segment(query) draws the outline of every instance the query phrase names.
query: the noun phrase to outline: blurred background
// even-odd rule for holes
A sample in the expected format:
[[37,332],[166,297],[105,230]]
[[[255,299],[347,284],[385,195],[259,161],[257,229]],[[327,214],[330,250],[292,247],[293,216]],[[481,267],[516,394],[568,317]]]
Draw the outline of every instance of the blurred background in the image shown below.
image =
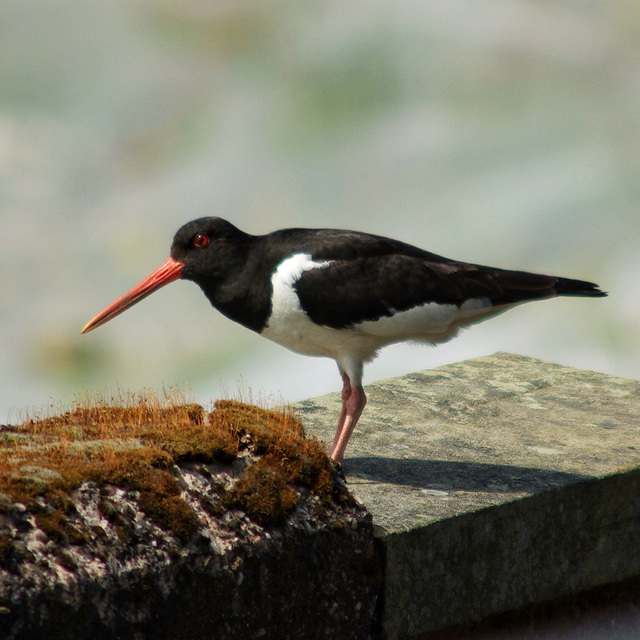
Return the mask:
[[166,259],[174,232],[187,220],[217,214],[253,234],[288,226],[343,227],[388,235],[456,259],[595,280],[611,294],[603,300],[562,299],[523,306],[436,348],[401,345],[387,348],[365,371],[366,382],[501,350],[640,379],[640,4],[635,0],[484,0],[372,0],[366,3],[233,0],[104,0],[92,3],[75,0],[1,0],[0,13],[0,421],[19,419],[23,410],[68,402],[82,392],[189,385],[199,402],[249,389],[256,396],[294,401],[341,388],[334,362],[302,357],[260,338],[214,311],[194,283],[175,282],[95,332],[81,337],[80,329],[94,315]]

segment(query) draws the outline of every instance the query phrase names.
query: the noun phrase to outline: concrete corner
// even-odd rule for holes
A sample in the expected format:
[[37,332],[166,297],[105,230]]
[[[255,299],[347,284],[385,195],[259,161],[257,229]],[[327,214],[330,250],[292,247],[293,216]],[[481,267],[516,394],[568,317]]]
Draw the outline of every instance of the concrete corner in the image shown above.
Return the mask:
[[[380,638],[418,638],[429,631],[478,620],[490,615],[557,598],[640,574],[640,383],[503,353],[369,385],[367,409],[349,446],[344,467],[350,487],[373,515],[386,556],[386,575],[380,606]],[[331,441],[340,405],[338,393],[296,405],[309,433]]]

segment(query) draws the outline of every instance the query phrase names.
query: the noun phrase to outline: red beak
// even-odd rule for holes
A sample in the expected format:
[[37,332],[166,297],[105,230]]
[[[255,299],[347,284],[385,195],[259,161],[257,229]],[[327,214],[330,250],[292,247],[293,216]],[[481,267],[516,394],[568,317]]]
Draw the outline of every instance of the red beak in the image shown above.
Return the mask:
[[170,257],[157,269],[153,272],[145,279],[111,304],[86,324],[81,333],[86,333],[100,326],[163,286],[179,278],[184,265]]

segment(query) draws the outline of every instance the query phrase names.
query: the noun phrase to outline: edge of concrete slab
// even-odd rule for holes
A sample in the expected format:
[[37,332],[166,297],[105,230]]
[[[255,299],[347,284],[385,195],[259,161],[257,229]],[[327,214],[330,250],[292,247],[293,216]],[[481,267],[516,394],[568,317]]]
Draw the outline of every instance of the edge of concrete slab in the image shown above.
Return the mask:
[[640,468],[628,472],[582,482],[438,522],[428,526],[381,536],[386,556],[383,600],[379,605],[382,616],[380,628],[382,638],[413,638],[434,630],[477,621],[492,615],[567,596],[599,586],[624,580],[640,574]]
[[[640,575],[640,383],[507,354],[497,354],[368,386],[368,408],[347,452],[345,469],[351,488],[373,515],[386,564],[376,636],[384,640],[419,638],[426,633],[480,620],[496,614],[563,597]],[[337,393],[300,403],[297,408],[310,432],[329,441],[340,401]]]

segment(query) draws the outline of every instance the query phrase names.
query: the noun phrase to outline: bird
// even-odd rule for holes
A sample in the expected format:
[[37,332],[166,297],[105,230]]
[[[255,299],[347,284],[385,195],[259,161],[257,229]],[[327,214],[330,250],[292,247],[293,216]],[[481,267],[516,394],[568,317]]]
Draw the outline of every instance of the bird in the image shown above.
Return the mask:
[[381,347],[404,341],[421,342],[435,345],[453,338],[460,330],[526,302],[562,296],[602,297],[608,295],[592,282],[478,265],[449,259],[394,239],[362,232],[336,229],[288,228],[257,236],[246,233],[219,217],[203,217],[187,223],[174,235],[169,258],[146,278],[99,313],[83,327],[82,334],[94,330],[165,285],[178,279],[194,281],[217,310],[233,321],[293,351],[307,355],[334,358],[342,378],[342,406],[334,439],[329,451],[331,460],[341,465],[350,438],[367,402],[362,383],[364,364],[373,359]]

